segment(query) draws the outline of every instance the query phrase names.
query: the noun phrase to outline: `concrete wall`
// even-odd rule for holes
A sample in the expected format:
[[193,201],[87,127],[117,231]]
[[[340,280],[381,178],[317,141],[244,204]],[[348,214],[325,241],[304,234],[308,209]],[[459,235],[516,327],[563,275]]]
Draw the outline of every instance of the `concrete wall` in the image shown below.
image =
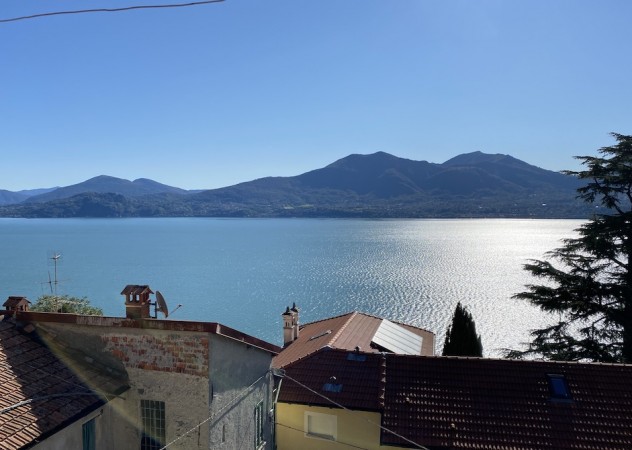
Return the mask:
[[97,449],[110,449],[117,448],[114,443],[112,430],[113,418],[113,411],[110,404],[107,404],[90,414],[65,428],[59,432],[33,447],[34,450],[59,450],[82,449],[83,439],[82,428],[83,424],[94,418],[95,422],[96,446]]
[[[142,431],[141,427],[140,400],[155,400],[165,402],[166,442],[170,442],[178,437],[183,436],[170,446],[170,450],[208,449],[209,427],[194,427],[209,417],[209,333],[166,330],[148,330],[133,328],[90,326],[50,323],[38,324],[41,333],[51,346],[72,354],[75,359],[83,354],[84,358],[96,366],[126,371],[130,388],[115,401],[109,403],[112,413],[110,428],[113,444],[102,448],[114,448],[122,450],[139,448]],[[79,425],[79,438],[81,438],[81,429]]]
[[233,450],[254,449],[255,435],[255,406],[263,400],[264,426],[264,435],[265,445],[258,448],[273,449],[273,425],[269,413],[273,406],[272,395],[272,378],[270,373],[271,357],[270,353],[234,340],[221,336],[213,335],[210,344],[210,373],[211,383],[210,390],[212,419],[209,424],[210,432],[210,449]]
[[[97,448],[139,449],[142,431],[140,409],[141,400],[153,400],[165,402],[166,438],[170,450],[234,449],[238,450],[255,448],[255,407],[262,401],[264,444],[257,449],[273,449],[273,425],[270,412],[273,407],[272,394],[271,353],[235,338],[204,331],[183,331],[175,329],[151,329],[121,325],[121,320],[109,318],[92,318],[90,324],[47,322],[37,322],[38,333],[49,343],[51,348],[97,368],[126,376],[129,389],[109,404],[108,428],[112,435],[106,446]],[[81,443],[81,423],[77,437]],[[58,448],[76,448],[69,445]]]
[[[398,450],[400,447],[380,446],[380,431],[381,416],[379,412],[356,411],[348,411],[337,408],[328,408],[295,404],[277,403],[276,441],[278,450],[339,450],[357,447],[369,450]],[[336,441],[321,439],[305,435],[305,412],[311,412],[336,416],[337,427],[337,434]]]

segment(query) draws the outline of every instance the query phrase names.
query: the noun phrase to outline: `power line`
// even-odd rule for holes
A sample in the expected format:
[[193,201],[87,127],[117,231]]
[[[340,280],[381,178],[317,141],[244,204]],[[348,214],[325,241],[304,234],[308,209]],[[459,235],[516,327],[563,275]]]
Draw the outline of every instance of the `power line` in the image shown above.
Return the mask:
[[230,406],[237,400],[245,396],[254,386],[268,375],[271,371],[266,371],[264,374],[247,387],[241,390],[237,395],[221,408],[202,421],[192,428],[168,443],[163,446],[158,450],[163,450],[169,447],[182,438],[190,433],[194,431],[204,424],[208,422],[217,416],[217,415]]
[[117,12],[146,9],[154,9],[171,8],[195,6],[222,2],[225,0],[205,0],[201,1],[175,4],[151,5],[139,5],[116,8],[102,8],[49,12],[35,14],[26,16],[22,16],[5,19],[0,19],[0,23],[12,22],[52,16],[88,13]]
[[[355,444],[346,443],[339,440],[334,441],[338,444],[347,446],[358,449],[364,450],[368,450],[367,448],[354,445]],[[303,433],[304,433],[304,429],[300,429],[287,425],[283,424],[277,421],[274,423],[279,426],[287,428],[291,430],[296,431]]]
[[[289,376],[286,371],[283,378],[287,378],[295,383],[301,387],[308,390],[313,393],[321,397],[336,406],[346,411],[351,413],[355,413],[357,411],[352,410],[329,398],[323,394],[307,386],[293,378]],[[369,423],[393,435],[402,439],[418,448],[424,450],[428,450],[427,448],[383,426],[370,420],[365,418],[364,420]]]

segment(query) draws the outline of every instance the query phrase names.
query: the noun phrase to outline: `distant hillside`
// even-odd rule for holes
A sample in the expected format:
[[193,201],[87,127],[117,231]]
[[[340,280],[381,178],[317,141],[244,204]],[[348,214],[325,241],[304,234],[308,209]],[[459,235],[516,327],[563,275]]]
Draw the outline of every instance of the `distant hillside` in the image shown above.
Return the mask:
[[383,152],[367,155],[350,155],[322,168],[292,177],[268,177],[222,188],[193,193],[144,179],[130,181],[103,176],[32,198],[19,205],[0,208],[0,216],[27,217],[180,217],[184,216],[253,217],[557,217],[586,217],[590,212],[588,207],[575,199],[579,181],[574,178],[533,166],[507,155],[493,155],[476,152],[457,156],[441,164],[399,158]]
[[2,190],[0,188],[0,205],[7,205],[19,203],[24,201],[32,196],[47,193],[57,188],[38,188],[40,189],[23,190],[15,192],[14,191]]
[[166,193],[179,194],[184,194],[188,191],[178,188],[169,186],[147,179],[143,178],[132,181],[104,175],[101,175],[90,179],[81,183],[65,187],[61,187],[50,192],[45,193],[28,198],[25,202],[34,203],[42,203],[50,201],[63,199],[72,197],[79,194],[90,193],[111,193],[118,194],[128,197],[137,197],[152,194]]

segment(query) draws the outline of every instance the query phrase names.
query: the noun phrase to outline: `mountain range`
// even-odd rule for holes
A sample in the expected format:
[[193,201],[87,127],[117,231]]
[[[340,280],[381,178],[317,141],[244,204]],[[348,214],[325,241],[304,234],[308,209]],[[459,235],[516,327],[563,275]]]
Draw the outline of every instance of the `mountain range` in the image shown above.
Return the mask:
[[441,164],[399,158],[383,151],[367,155],[352,154],[325,167],[291,177],[267,177],[213,190],[189,191],[143,178],[132,181],[102,175],[72,186],[16,192],[0,191],[0,217],[292,217],[529,217],[584,218],[590,213],[590,207],[575,199],[579,182],[576,178],[540,168],[507,155],[476,152],[459,155]]

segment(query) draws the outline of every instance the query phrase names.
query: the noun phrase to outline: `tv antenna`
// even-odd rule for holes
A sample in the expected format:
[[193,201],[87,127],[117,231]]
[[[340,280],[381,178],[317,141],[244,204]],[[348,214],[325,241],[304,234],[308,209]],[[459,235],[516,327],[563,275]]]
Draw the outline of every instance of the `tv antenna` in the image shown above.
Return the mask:
[[[158,318],[157,317],[158,310],[167,318],[169,316],[169,312],[167,304],[165,299],[163,295],[160,291],[156,290],[155,295],[156,293],[156,301],[154,304],[154,318]],[[172,314],[183,305],[179,303],[176,308],[172,312]]]
[[59,282],[57,275],[57,268],[58,262],[61,257],[61,253],[53,252],[47,259],[51,260],[54,267],[54,276],[52,279],[51,274],[49,269],[48,274],[48,280],[47,285],[48,283],[50,289],[51,295],[57,296],[57,286]]

